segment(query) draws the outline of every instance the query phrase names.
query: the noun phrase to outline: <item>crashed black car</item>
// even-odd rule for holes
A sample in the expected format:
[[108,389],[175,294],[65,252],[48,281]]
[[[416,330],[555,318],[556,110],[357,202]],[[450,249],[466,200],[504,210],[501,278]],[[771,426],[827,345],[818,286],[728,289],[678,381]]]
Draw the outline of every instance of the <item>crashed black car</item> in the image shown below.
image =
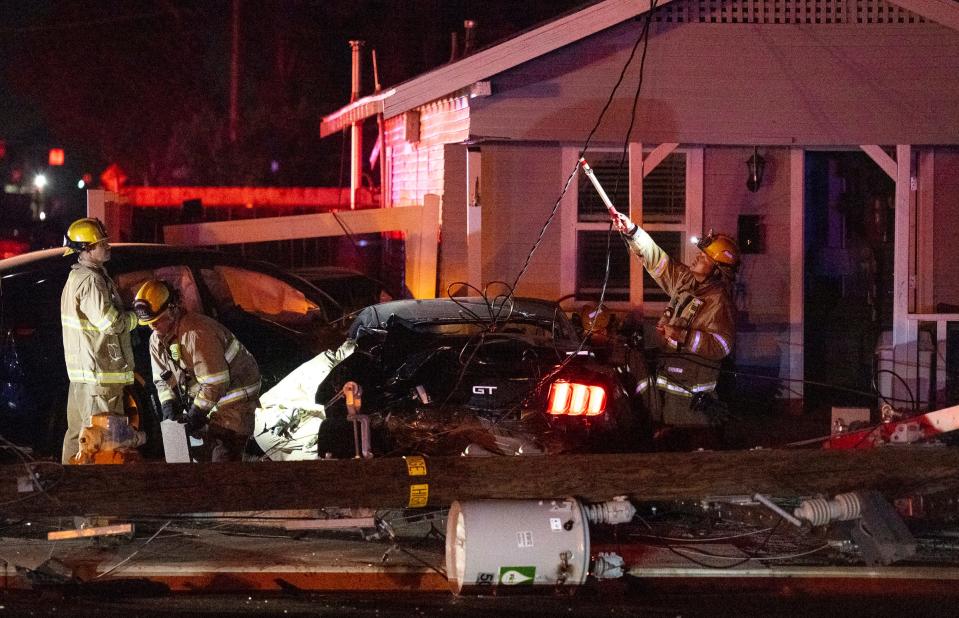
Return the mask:
[[348,337],[357,348],[333,368],[317,389],[316,402],[325,406],[326,420],[321,424],[316,448],[319,457],[352,457],[359,453],[359,433],[347,407],[344,387],[353,381],[361,390],[361,409],[351,411],[367,417],[370,448],[374,455],[416,453],[436,455],[477,454],[529,454],[575,452],[621,452],[641,449],[645,432],[643,420],[631,403],[622,371],[598,360],[556,303],[537,299],[500,297],[493,301],[477,298],[392,301],[364,308],[353,321]]

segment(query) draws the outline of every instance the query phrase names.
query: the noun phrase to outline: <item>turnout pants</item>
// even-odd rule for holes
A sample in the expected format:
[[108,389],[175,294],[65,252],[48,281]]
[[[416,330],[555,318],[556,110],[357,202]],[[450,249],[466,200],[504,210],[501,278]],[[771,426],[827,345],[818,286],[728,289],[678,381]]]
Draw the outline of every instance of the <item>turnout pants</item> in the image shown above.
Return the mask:
[[671,373],[667,363],[660,362],[652,375],[642,358],[638,356],[630,361],[637,380],[637,386],[633,396],[641,399],[648,414],[652,430],[652,449],[656,451],[688,451],[700,449],[717,450],[723,448],[724,436],[724,427],[711,424],[705,413],[694,408],[694,393],[687,387],[677,386],[675,372]]

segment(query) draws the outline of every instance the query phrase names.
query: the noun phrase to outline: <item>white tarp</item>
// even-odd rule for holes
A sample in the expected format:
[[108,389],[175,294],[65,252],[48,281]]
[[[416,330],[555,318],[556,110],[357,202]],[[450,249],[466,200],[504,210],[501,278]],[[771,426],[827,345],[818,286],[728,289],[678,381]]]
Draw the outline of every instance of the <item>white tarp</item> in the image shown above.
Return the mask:
[[354,341],[348,340],[337,349],[325,351],[297,368],[272,388],[259,396],[261,407],[256,410],[254,437],[268,459],[276,461],[287,461],[317,459],[316,442],[320,424],[325,417],[323,405],[315,403],[315,395],[319,385],[336,365],[352,354],[356,347]]

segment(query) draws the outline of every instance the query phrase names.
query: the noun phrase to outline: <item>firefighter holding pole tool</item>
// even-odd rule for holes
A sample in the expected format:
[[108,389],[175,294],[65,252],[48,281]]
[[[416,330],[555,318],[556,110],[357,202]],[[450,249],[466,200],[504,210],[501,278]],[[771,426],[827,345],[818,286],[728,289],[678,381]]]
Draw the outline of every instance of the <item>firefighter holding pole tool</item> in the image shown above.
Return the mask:
[[654,443],[659,450],[721,449],[724,425],[729,413],[715,393],[721,360],[732,354],[735,336],[735,308],[732,299],[732,288],[740,262],[740,251],[735,241],[727,235],[710,233],[700,239],[692,238],[699,251],[690,266],[669,257],[644,229],[614,207],[585,159],[579,163],[606,205],[614,226],[623,236],[630,250],[641,259],[647,272],[669,296],[669,303],[655,326],[660,338],[658,360],[651,368],[642,363],[638,369],[636,395],[645,398],[654,426]]

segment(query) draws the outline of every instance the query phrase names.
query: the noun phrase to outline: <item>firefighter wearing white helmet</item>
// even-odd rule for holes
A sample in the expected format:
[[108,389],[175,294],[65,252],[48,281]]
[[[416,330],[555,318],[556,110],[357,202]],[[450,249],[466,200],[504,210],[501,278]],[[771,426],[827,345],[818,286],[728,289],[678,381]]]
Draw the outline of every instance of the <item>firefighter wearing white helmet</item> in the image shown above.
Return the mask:
[[[171,418],[185,422],[188,433],[204,439],[204,446],[199,455],[199,459],[215,461],[241,461],[245,446],[254,429],[254,416],[261,384],[261,376],[255,359],[228,329],[213,319],[178,306],[176,290],[163,281],[152,280],[145,282],[136,295],[134,309],[141,324],[149,325],[153,332],[150,339],[150,351],[153,376],[165,420]],[[184,410],[177,410],[177,400]]]
[[130,333],[137,325],[136,315],[124,309],[116,286],[103,267],[110,258],[110,247],[106,230],[98,219],[82,218],[70,225],[65,237],[66,255],[78,253],[78,261],[72,267],[61,295],[61,317],[65,362],[70,383],[67,404],[67,430],[63,440],[62,463],[69,463],[79,450],[80,429],[91,425],[93,416],[105,414],[124,415],[124,386],[134,382],[134,363]]
[[736,242],[726,235],[710,233],[696,243],[700,251],[690,266],[671,259],[654,241],[647,232],[618,212],[613,224],[624,235],[631,250],[641,258],[648,273],[669,296],[669,302],[656,327],[661,339],[659,359],[654,372],[641,368],[637,373],[637,394],[646,398],[655,428],[654,444],[665,450],[690,450],[698,448],[720,448],[722,441],[722,428],[728,415],[725,406],[715,395],[720,362],[733,352],[735,333],[735,311],[731,290],[740,262],[740,252]]

